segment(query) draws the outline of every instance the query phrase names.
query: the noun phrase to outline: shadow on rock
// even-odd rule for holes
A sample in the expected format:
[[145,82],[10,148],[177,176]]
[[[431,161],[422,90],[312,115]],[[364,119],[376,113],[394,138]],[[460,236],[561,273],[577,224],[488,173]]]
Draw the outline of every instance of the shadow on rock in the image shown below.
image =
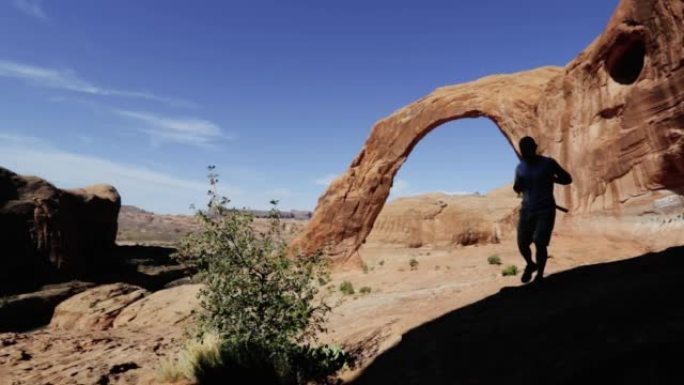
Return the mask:
[[562,384],[597,383],[636,384],[669,384],[682,375],[675,358],[684,356],[684,247],[675,247],[659,253],[648,254],[628,260],[581,267],[548,277],[543,287],[525,286],[503,289],[499,293],[467,307],[456,310],[406,333],[399,344],[380,356],[355,380],[354,384]]
[[26,331],[46,325],[50,322],[56,306],[63,301],[70,297],[100,284],[115,283],[119,282],[141,287],[149,291],[155,291],[174,284],[174,282],[191,283],[190,276],[193,272],[185,266],[180,264],[169,256],[176,250],[166,247],[144,246],[117,246],[107,255],[102,258],[99,266],[81,275],[79,280],[60,281],[56,278],[47,284],[35,288],[29,292],[0,297],[0,332],[13,331]]

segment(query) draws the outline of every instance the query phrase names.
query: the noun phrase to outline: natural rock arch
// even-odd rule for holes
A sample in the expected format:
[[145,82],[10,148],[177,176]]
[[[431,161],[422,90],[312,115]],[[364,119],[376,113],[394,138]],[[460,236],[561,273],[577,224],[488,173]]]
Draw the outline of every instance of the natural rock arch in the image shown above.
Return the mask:
[[573,174],[575,182],[556,196],[576,215],[601,212],[618,215],[644,201],[683,190],[684,184],[684,22],[684,3],[667,0],[622,0],[603,34],[566,67],[546,67],[516,74],[491,76],[469,83],[441,88],[378,122],[373,128],[364,146],[345,173],[334,181],[320,199],[312,220],[293,246],[307,252],[330,246],[329,251],[336,261],[349,261],[367,237],[389,194],[393,179],[417,142],[439,125],[455,119],[482,116],[492,119],[511,143],[526,135],[532,135],[537,139],[543,152],[557,158]]
[[487,117],[497,125],[509,142],[515,142],[524,135],[542,135],[536,114],[537,105],[548,81],[562,72],[562,67],[546,67],[537,70],[511,75],[503,75],[484,78],[472,83],[441,88],[377,123],[362,150],[345,174],[333,181],[328,190],[319,200],[318,208],[304,238],[318,245],[333,243],[335,247],[332,253],[350,256],[367,237],[389,194],[394,177],[417,143],[435,128],[447,122],[463,118]]

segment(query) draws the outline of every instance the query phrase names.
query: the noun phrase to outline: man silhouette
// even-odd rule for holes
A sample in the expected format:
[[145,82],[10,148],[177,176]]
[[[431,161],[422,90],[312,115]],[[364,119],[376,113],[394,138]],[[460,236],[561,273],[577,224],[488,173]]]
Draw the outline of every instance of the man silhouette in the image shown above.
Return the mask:
[[[537,144],[532,137],[526,136],[520,140],[519,146],[521,161],[516,169],[515,180],[513,188],[516,193],[522,193],[523,197],[517,232],[517,241],[519,250],[526,262],[526,266],[521,279],[523,283],[530,282],[533,272],[538,271],[534,281],[541,284],[548,256],[547,250],[554,226],[556,205],[553,193],[554,183],[565,185],[572,183],[572,176],[560,166],[554,159],[537,154]],[[536,264],[532,259],[531,243],[535,243],[536,253]]]

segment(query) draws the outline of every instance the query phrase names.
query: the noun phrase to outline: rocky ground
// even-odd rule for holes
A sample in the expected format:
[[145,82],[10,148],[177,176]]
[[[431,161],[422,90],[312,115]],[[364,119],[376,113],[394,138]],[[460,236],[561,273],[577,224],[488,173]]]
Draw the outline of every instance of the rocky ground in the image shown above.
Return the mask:
[[[160,383],[159,365],[180,350],[191,327],[199,285],[185,284],[182,280],[167,286],[149,285],[146,289],[141,283],[75,284],[79,293],[62,302],[56,309],[49,325],[24,333],[11,332],[0,334],[0,384],[131,384]],[[324,291],[335,308],[329,319],[329,332],[321,340],[343,345],[360,356],[360,368],[343,372],[342,377],[347,380],[357,379],[363,383],[398,383],[393,381],[377,380],[387,350],[391,354],[402,347],[407,336],[452,312],[489,301],[510,288],[520,287],[519,276],[503,277],[501,269],[512,264],[523,267],[510,235],[499,243],[465,246],[409,248],[403,246],[367,245],[359,251],[366,268],[334,271],[332,283]],[[673,215],[673,221],[649,219],[643,227],[633,227],[634,234],[629,236],[601,233],[594,228],[560,220],[552,245],[548,271],[552,279],[580,266],[626,260],[661,248],[653,234],[674,237],[684,229],[684,221]],[[436,342],[425,338],[423,350],[416,349],[414,337],[412,347],[426,360]],[[354,294],[341,293],[338,285],[348,280],[356,290]],[[478,335],[486,342],[486,334],[470,322],[466,333]],[[503,265],[490,265],[487,260],[492,254],[500,257]],[[591,294],[578,287],[580,297]],[[573,307],[573,302],[565,298],[564,306]],[[371,293],[361,294],[361,287],[368,287]],[[426,374],[412,367],[414,376]],[[372,374],[362,375],[364,367]],[[557,282],[552,290],[560,290]],[[506,316],[500,311],[495,317]],[[408,383],[425,383],[417,380]],[[572,282],[576,286],[581,279]]]

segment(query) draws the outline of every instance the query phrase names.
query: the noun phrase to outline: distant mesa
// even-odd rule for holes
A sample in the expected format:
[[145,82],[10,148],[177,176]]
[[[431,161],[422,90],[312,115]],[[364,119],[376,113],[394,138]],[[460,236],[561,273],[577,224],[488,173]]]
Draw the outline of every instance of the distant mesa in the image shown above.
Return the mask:
[[[279,211],[278,214],[280,218],[289,219],[305,220],[311,218],[313,212],[301,210],[291,210],[289,211]],[[121,214],[132,215],[160,215],[132,205],[122,205],[121,210]],[[257,218],[267,218],[271,216],[270,210],[257,210],[243,209],[242,212],[248,213]]]
[[0,166],[0,242],[2,249],[0,256],[0,293],[6,294],[34,289],[45,283],[83,276],[103,266],[106,262],[106,258],[114,246],[117,232],[117,218],[121,202],[119,194],[113,186],[101,184],[73,190],[63,190],[38,177],[19,175]]
[[[123,205],[118,216],[118,226],[117,243],[122,244],[140,244],[173,246],[185,235],[198,230],[198,223],[193,215],[158,214],[130,205]],[[311,212],[293,210],[289,211],[279,211],[279,217],[290,223],[290,227],[294,226],[299,231],[304,223],[311,218]],[[270,214],[268,210],[242,210],[251,214],[256,218],[255,225],[264,227]]]
[[[653,200],[684,194],[684,25],[684,2],[668,0],[622,0],[603,33],[565,67],[545,67],[515,74],[490,76],[468,83],[440,88],[376,123],[363,147],[346,172],[334,181],[320,198],[312,220],[294,246],[305,251],[314,251],[332,245],[332,254],[336,261],[358,263],[358,249],[370,234],[388,196],[396,174],[417,143],[434,129],[446,122],[462,118],[487,117],[495,122],[509,142],[514,143],[527,134],[535,137],[540,144],[541,151],[559,160],[574,176],[573,186],[560,188],[555,192],[560,202],[575,216],[638,214],[651,209]],[[513,169],[514,164],[500,165]]]

